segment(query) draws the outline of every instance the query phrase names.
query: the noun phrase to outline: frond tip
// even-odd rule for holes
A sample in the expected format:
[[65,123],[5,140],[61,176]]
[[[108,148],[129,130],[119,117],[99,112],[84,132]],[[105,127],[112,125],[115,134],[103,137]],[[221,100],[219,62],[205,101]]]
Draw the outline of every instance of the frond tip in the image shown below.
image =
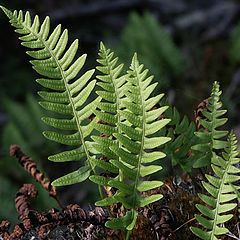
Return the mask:
[[238,205],[235,203],[228,203],[237,197],[231,184],[235,182],[240,180],[240,176],[235,174],[240,174],[240,170],[234,165],[239,164],[240,160],[238,157],[239,151],[237,151],[236,138],[232,131],[228,137],[227,146],[222,154],[222,157],[213,154],[212,161],[212,168],[216,176],[212,176],[207,174],[205,175],[209,182],[202,182],[203,186],[210,195],[210,196],[203,194],[199,194],[200,199],[208,206],[197,204],[196,206],[203,216],[196,214],[195,216],[197,220],[206,230],[204,230],[195,227],[191,227],[191,231],[197,236],[205,240],[213,240],[218,239],[217,236],[220,235],[225,234],[230,231],[227,228],[219,226],[220,224],[224,223],[232,218],[234,214],[227,214],[225,213],[232,210]]
[[193,146],[191,149],[202,154],[202,156],[198,158],[193,167],[198,168],[208,166],[210,165],[212,156],[215,150],[220,150],[226,148],[227,142],[223,140],[220,140],[228,134],[228,131],[218,130],[218,128],[222,126],[226,123],[228,119],[221,117],[228,111],[220,109],[222,106],[222,102],[220,101],[220,97],[223,91],[220,91],[220,87],[218,82],[214,82],[211,94],[211,96],[208,100],[209,103],[206,105],[207,111],[202,110],[202,113],[206,119],[200,119],[199,121],[202,127],[200,131],[194,133],[199,139],[200,143]]
[[[121,133],[120,124],[120,115],[117,113],[120,111],[123,99],[123,90],[126,80],[124,76],[121,76],[121,72],[124,64],[118,64],[118,58],[114,57],[114,53],[107,49],[101,41],[100,45],[100,49],[98,54],[100,58],[96,61],[101,65],[96,67],[100,73],[96,77],[98,80],[97,85],[103,89],[95,92],[101,97],[102,97],[102,101],[98,103],[97,108],[94,112],[97,117],[106,123],[106,125],[100,124],[102,123],[97,123],[94,125],[95,129],[104,134],[108,135],[113,136],[113,133]],[[119,158],[111,149],[111,147],[116,146],[120,146],[118,139],[104,138],[97,136],[92,136],[92,138],[95,142],[93,146],[98,151],[107,157],[111,159],[119,160]],[[99,160],[95,160],[95,164],[100,167],[111,172],[117,168],[109,162],[107,163]]]

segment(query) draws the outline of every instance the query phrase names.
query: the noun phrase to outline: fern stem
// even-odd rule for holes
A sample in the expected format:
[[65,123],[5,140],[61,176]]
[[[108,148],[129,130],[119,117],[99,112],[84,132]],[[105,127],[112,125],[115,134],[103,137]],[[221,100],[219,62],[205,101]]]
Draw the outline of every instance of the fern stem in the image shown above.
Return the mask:
[[100,185],[98,185],[98,188],[101,199],[103,199],[104,198],[102,189]]
[[128,230],[126,234],[126,236],[125,240],[129,240],[130,239],[131,231],[132,230]]
[[[133,70],[136,75],[138,86],[140,90],[139,92],[141,100],[142,110],[142,117],[143,121],[142,128],[142,132],[141,147],[138,158],[137,170],[136,179],[134,185],[134,191],[133,206],[137,205],[136,204],[136,198],[137,186],[139,181],[140,173],[140,169],[142,160],[142,156],[144,151],[144,146],[145,128],[145,118],[146,120],[145,112],[146,112],[145,108],[145,104],[144,99],[140,82],[141,80],[140,76],[139,76],[136,64],[136,61],[133,66]],[[133,209],[132,210],[132,216],[134,216]],[[135,54],[134,57],[135,58],[137,58]]]
[[[102,200],[104,199],[102,188],[99,184],[98,186],[99,194]],[[109,216],[112,217],[113,217],[113,216],[110,210],[109,206],[107,206],[106,209],[108,213]]]

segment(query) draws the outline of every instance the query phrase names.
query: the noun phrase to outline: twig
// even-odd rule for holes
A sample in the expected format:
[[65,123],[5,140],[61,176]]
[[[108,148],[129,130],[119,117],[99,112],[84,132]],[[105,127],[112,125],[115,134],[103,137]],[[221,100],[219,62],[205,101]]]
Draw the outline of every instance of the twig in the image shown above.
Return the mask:
[[40,213],[36,211],[29,208],[29,197],[37,197],[37,191],[32,184],[24,184],[24,186],[17,192],[15,201],[16,203],[16,208],[19,214],[19,219],[21,223],[15,226],[13,233],[9,234],[10,223],[6,221],[2,221],[0,224],[0,237],[4,237],[4,240],[8,240],[19,239],[26,233],[33,229],[38,230],[38,234],[39,238],[44,239],[50,231],[60,225],[69,225],[78,223],[82,221],[93,225],[100,226],[104,227],[105,222],[109,219],[107,216],[88,211],[81,208],[76,204],[71,204],[66,207],[60,211],[57,209],[53,209],[47,212]]
[[[173,233],[177,231],[189,223],[196,220],[195,216],[194,218],[191,219],[186,222],[174,230],[173,229]],[[202,215],[202,214],[201,213],[201,215]]]
[[17,145],[14,145],[10,146],[10,155],[16,157],[21,165],[24,169],[26,171],[38,182],[42,185],[43,188],[49,192],[49,195],[55,199],[60,207],[63,208],[57,197],[57,194],[56,187],[51,185],[51,184],[48,178],[44,177],[44,174],[39,171],[36,164],[31,158],[27,156],[22,152],[20,147]]
[[16,209],[19,214],[21,215],[25,215],[29,213],[29,207],[30,205],[29,200],[30,196],[32,198],[36,198],[38,193],[35,187],[31,184],[24,184],[23,187],[20,188],[16,195],[15,202]]

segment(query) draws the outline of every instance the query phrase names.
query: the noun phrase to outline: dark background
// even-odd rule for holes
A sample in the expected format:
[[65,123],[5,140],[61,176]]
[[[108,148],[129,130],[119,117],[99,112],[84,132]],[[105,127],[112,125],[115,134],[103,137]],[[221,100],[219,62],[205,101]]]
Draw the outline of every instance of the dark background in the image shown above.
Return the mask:
[[[40,1],[28,0],[20,1],[1,1],[2,4],[11,10],[28,10],[33,15],[38,14],[42,21],[47,14],[51,17],[52,31],[60,22],[63,29],[68,27],[70,43],[77,38],[81,41],[79,53],[88,53],[88,58],[85,69],[97,66],[96,60],[99,42],[103,41],[105,45],[115,51],[123,62],[128,64],[134,52],[138,52],[139,58],[154,75],[160,86],[158,90],[165,93],[169,98],[170,103],[176,106],[180,112],[187,115],[190,119],[194,120],[193,111],[201,101],[209,96],[213,82],[219,80],[223,95],[224,108],[228,109],[228,129],[233,128],[239,137],[240,117],[239,111],[240,96],[240,1],[210,0],[206,1],[198,0],[104,0],[46,0]],[[10,144],[19,144],[26,153],[35,159],[41,169],[52,179],[56,178],[75,169],[77,165],[55,164],[48,161],[47,156],[60,151],[65,147],[50,142],[42,137],[41,132],[47,128],[39,119],[45,112],[37,105],[38,97],[36,92],[42,89],[35,81],[38,76],[31,68],[28,57],[4,14],[0,13],[0,102],[0,220],[6,218],[16,223],[16,212],[14,208],[14,195],[21,185],[32,181],[17,163],[16,159],[10,158],[8,151]],[[98,199],[95,187],[88,183],[59,189],[61,201],[65,204],[76,202],[84,207]],[[47,210],[55,205],[54,201],[49,201],[48,194],[39,188],[40,194],[39,200],[33,203],[38,210]]]

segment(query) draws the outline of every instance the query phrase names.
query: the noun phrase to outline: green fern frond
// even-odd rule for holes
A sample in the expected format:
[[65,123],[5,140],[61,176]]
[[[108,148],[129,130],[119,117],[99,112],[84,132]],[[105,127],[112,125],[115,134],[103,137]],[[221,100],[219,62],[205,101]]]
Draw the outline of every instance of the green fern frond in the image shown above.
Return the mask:
[[[96,123],[94,126],[98,131],[111,137],[107,138],[103,138],[98,136],[91,136],[95,143],[93,146],[96,150],[110,159],[114,159],[119,160],[119,157],[109,148],[112,146],[120,147],[118,139],[113,140],[113,133],[121,133],[120,124],[120,116],[118,112],[122,107],[121,105],[125,103],[121,101],[124,95],[123,94],[123,88],[126,81],[125,77],[120,76],[123,64],[117,65],[118,57],[114,58],[114,53],[107,49],[101,41],[100,45],[100,49],[99,53],[100,59],[96,60],[102,65],[97,67],[97,69],[102,74],[95,77],[99,80],[97,84],[104,90],[95,92],[101,97],[102,97],[102,101],[98,105],[98,111],[97,108],[94,112],[97,117],[109,125],[104,125],[100,123]],[[111,172],[116,172],[116,167],[109,162],[102,163],[99,159],[95,159],[95,164],[100,167]],[[95,180],[95,176],[91,179]]]
[[[128,209],[132,209],[131,211],[127,211],[124,217],[107,222],[106,226],[116,229],[125,229],[130,230],[134,227],[138,214],[135,208],[144,206],[162,198],[162,194],[158,194],[146,197],[142,197],[140,193],[163,185],[161,181],[144,181],[142,178],[162,169],[162,166],[150,164],[166,155],[161,152],[150,152],[155,148],[163,145],[171,139],[168,137],[152,137],[152,135],[169,123],[171,119],[165,119],[157,120],[158,114],[151,108],[158,103],[163,96],[163,93],[154,97],[149,97],[156,86],[156,83],[151,84],[153,76],[147,77],[148,70],[143,70],[143,65],[139,64],[136,53],[132,60],[131,66],[126,77],[127,82],[123,87],[123,92],[125,96],[124,101],[123,108],[118,111],[120,118],[120,123],[118,123],[121,133],[116,132],[112,134],[120,143],[120,147],[113,145],[109,148],[119,157],[120,161],[113,159],[109,162],[121,171],[123,178],[119,177],[109,180],[107,185],[119,189],[113,197],[107,198],[96,203],[98,205],[110,205],[116,202],[120,202]],[[166,110],[165,106],[161,108],[162,113]]]
[[239,164],[240,160],[238,157],[239,151],[237,151],[236,138],[233,132],[231,132],[228,138],[227,145],[229,145],[225,148],[225,152],[222,153],[222,157],[218,156],[214,153],[213,154],[211,162],[212,162],[212,168],[216,176],[212,176],[207,174],[205,175],[209,182],[201,182],[206,190],[211,196],[203,194],[199,194],[200,199],[208,206],[197,204],[196,206],[203,216],[197,214],[195,216],[197,220],[206,230],[204,230],[195,227],[191,227],[191,231],[196,235],[202,239],[207,240],[213,240],[218,239],[217,236],[220,235],[225,234],[230,231],[227,228],[219,226],[220,224],[224,223],[232,218],[233,214],[227,214],[225,213],[232,210],[238,205],[235,203],[228,203],[237,197],[231,185],[233,183],[240,180],[240,175],[239,177],[240,169],[234,166],[237,164]]
[[224,149],[228,143],[223,140],[219,140],[227,135],[229,131],[218,130],[217,128],[221,127],[226,123],[228,119],[222,117],[228,110],[220,110],[222,104],[220,100],[220,96],[222,92],[219,89],[219,83],[214,81],[213,87],[210,99],[209,97],[209,102],[206,107],[207,107],[207,111],[202,110],[202,113],[207,120],[201,119],[199,121],[202,127],[200,131],[194,133],[202,142],[193,146],[192,149],[196,151],[201,152],[203,155],[195,162],[193,167],[197,168],[202,167],[209,166],[211,161],[214,150]]
[[60,132],[56,132],[48,131],[44,132],[44,136],[49,139],[67,145],[78,146],[78,148],[49,157],[50,160],[62,162],[66,161],[86,159],[84,166],[80,168],[76,171],[60,178],[52,182],[55,186],[72,184],[83,181],[89,177],[91,170],[94,170],[94,164],[90,155],[91,145],[85,139],[90,134],[97,119],[89,124],[84,126],[84,120],[88,118],[93,112],[97,103],[102,99],[99,97],[91,103],[85,106],[85,104],[95,85],[95,81],[89,81],[95,70],[90,70],[79,77],[78,75],[84,64],[86,59],[86,53],[74,60],[78,49],[78,40],[76,40],[66,49],[68,42],[68,30],[61,31],[61,25],[58,25],[50,35],[50,18],[47,16],[41,25],[37,14],[32,22],[29,11],[24,15],[22,11],[16,11],[12,12],[5,8],[1,7],[10,20],[11,25],[16,28],[16,32],[22,35],[19,39],[22,41],[22,46],[32,49],[26,53],[35,59],[31,61],[34,69],[44,77],[37,80],[39,84],[54,91],[43,91],[38,93],[45,101],[39,103],[45,109],[67,116],[61,119],[45,117],[43,121],[47,124],[61,130],[71,131],[67,134]]
[[[199,142],[197,137],[194,134],[196,127],[194,122],[190,121],[187,116],[181,118],[180,114],[176,108],[171,106],[164,112],[164,118],[170,118],[171,120],[166,127],[161,130],[159,134],[164,134],[172,139],[165,145],[163,152],[167,154],[165,155],[171,156],[172,162],[172,166],[180,165],[184,171],[189,172],[191,171],[192,164],[196,156],[191,155],[189,156],[190,151],[192,146]],[[167,104],[166,99],[159,104]]]

